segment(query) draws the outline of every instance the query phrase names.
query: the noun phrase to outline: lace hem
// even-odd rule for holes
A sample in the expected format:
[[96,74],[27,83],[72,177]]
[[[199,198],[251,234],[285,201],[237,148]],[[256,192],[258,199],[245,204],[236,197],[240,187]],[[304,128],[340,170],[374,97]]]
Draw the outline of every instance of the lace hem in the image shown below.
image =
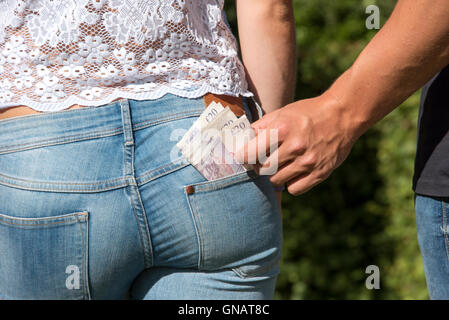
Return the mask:
[[66,109],[75,104],[95,107],[107,104],[116,99],[120,98],[140,100],[153,100],[158,99],[167,94],[173,94],[185,98],[190,98],[192,99],[201,97],[208,93],[223,95],[253,97],[254,95],[249,91],[241,91],[236,94],[235,92],[225,92],[216,90],[215,88],[205,83],[203,86],[197,89],[190,91],[167,86],[162,87],[155,91],[139,92],[126,91],[116,90],[104,99],[96,100],[95,101],[83,99],[77,96],[72,96],[61,102],[47,103],[40,103],[24,96],[17,103],[0,105],[0,110],[5,108],[22,105],[25,105],[37,111],[44,112],[54,112]]
[[247,95],[248,85],[246,81],[244,67],[238,55],[238,45],[227,21],[223,8],[225,0],[21,0],[0,0],[0,109],[18,105],[27,105],[38,111],[58,111],[74,104],[97,106],[121,97],[141,99],[156,99],[168,93],[190,98],[209,92],[238,96],[242,92]]

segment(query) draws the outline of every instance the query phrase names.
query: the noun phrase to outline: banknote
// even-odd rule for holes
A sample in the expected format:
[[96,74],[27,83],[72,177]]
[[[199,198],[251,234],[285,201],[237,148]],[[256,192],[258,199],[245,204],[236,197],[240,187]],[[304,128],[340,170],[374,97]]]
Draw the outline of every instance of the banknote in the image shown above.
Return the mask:
[[177,144],[182,153],[197,170],[208,180],[212,180],[224,177],[241,172],[252,169],[252,165],[240,164],[233,158],[233,153],[255,136],[255,133],[245,115],[238,119],[228,106],[224,107],[219,103],[211,103],[205,110]]
[[[240,149],[244,147],[249,141],[256,137],[256,134],[245,114],[239,118],[229,127],[221,131],[221,136],[223,143],[232,156]],[[248,170],[254,169],[254,166],[251,164],[242,164]]]
[[230,109],[229,107],[226,107],[217,114],[208,122],[204,122],[200,123],[198,127],[194,129],[191,133],[187,132],[189,135],[185,141],[181,142],[178,146],[185,157],[188,158],[192,156],[192,154],[197,153],[199,149],[204,147],[205,141],[210,140],[210,136],[218,134],[222,130],[232,125],[237,119],[235,115]]
[[200,134],[201,128],[205,126],[215,118],[218,114],[224,110],[224,107],[220,103],[212,102],[194,123],[190,129],[186,133],[177,144],[178,148],[182,150],[182,147],[190,143]]
[[214,180],[234,174],[246,171],[244,167],[236,162],[236,161],[226,148],[223,143],[220,136],[213,137],[202,153],[204,154],[198,159],[193,159],[192,165],[208,180]]
[[235,121],[232,125],[222,129],[221,134],[222,140],[227,148],[232,154],[241,148],[257,135],[254,130],[251,126],[245,114]]

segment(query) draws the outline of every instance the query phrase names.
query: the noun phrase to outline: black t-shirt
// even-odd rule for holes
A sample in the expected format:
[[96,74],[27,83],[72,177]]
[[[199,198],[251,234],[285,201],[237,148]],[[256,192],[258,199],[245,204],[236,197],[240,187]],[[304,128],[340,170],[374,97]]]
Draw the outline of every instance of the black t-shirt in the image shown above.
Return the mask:
[[415,171],[413,181],[413,189],[416,193],[429,196],[445,197],[449,197],[449,65],[424,86],[422,93],[419,113],[417,151],[415,162]]

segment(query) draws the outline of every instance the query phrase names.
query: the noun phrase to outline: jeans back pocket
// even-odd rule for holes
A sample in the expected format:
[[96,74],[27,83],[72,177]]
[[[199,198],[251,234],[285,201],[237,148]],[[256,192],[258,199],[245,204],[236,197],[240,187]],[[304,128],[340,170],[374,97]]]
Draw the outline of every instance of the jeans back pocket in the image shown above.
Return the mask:
[[199,261],[198,266],[200,270],[214,270],[224,268],[235,268],[256,275],[266,267],[267,263],[272,264],[279,260],[282,244],[282,225],[281,218],[273,187],[267,176],[259,176],[253,170],[218,179],[194,184],[185,187],[186,195],[192,214],[197,232],[199,245]]
[[5,299],[89,299],[87,264],[88,232],[88,212],[83,211],[56,216],[37,218],[19,218],[0,213],[0,298]]

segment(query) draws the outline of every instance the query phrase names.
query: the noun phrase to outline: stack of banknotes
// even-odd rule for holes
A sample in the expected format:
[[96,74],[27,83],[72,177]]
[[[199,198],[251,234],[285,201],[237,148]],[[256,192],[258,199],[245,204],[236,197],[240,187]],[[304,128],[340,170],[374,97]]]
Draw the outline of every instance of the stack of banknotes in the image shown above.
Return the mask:
[[238,163],[234,156],[235,152],[241,148],[257,135],[251,126],[245,114],[238,118],[231,110],[228,106],[224,107],[221,103],[212,102],[190,128],[176,145],[193,166],[208,180],[212,180],[253,169],[252,164],[244,164]]

